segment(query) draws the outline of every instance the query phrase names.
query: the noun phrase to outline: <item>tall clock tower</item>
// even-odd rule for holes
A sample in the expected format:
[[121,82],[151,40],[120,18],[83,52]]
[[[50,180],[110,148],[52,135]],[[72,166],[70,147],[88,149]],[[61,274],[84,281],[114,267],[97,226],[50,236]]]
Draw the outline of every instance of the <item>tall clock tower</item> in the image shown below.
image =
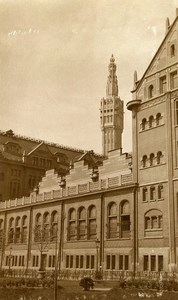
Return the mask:
[[101,126],[102,136],[102,145],[103,155],[108,156],[108,151],[120,148],[122,148],[122,143],[123,121],[123,102],[118,95],[118,82],[116,74],[116,66],[114,57],[112,54],[108,68],[109,72],[106,89],[106,98],[101,98],[100,113]]

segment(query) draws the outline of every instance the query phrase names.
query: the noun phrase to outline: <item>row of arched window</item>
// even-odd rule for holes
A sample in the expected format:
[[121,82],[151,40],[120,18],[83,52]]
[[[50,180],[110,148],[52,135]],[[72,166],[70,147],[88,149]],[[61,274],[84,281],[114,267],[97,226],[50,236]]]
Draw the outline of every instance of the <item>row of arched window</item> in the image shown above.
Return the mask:
[[[69,241],[74,240],[92,240],[96,239],[97,233],[96,228],[97,230],[97,221],[96,217],[97,217],[96,207],[92,204],[87,210],[83,206],[77,209],[71,208],[68,213],[68,233],[67,238]],[[130,238],[130,208],[128,200],[123,200],[119,207],[119,213],[118,211],[117,204],[114,202],[109,203],[107,210],[107,237],[108,239],[120,237],[121,238]]]
[[157,209],[153,209],[149,211],[145,214],[145,230],[159,230],[163,228],[163,216],[161,211]]
[[161,185],[160,183],[157,187],[153,186],[148,187],[150,188],[144,187],[143,186],[142,193],[142,200],[145,201],[151,200],[152,201],[157,199],[159,200],[163,199],[164,195],[163,194],[164,192],[162,183]]
[[58,216],[57,211],[53,211],[51,214],[48,212],[43,213],[45,214],[37,213],[37,215],[35,217],[35,221],[34,240],[36,242],[40,242],[43,238],[43,241],[49,241],[47,240],[54,241],[57,239],[58,221]]
[[158,165],[163,163],[163,155],[161,151],[158,151],[156,155],[156,157],[154,153],[151,153],[149,156],[145,155],[142,157],[142,166],[143,168],[148,167],[155,166],[153,165]]
[[145,130],[150,128],[154,128],[153,127],[161,125],[162,118],[163,118],[161,114],[162,113],[157,113],[155,117],[153,115],[149,116],[149,118],[148,119],[144,118],[142,119],[141,126],[141,130]]
[[8,238],[8,242],[11,243],[27,243],[27,217],[25,214],[23,217],[17,216],[15,219],[14,217],[10,218],[9,223]]

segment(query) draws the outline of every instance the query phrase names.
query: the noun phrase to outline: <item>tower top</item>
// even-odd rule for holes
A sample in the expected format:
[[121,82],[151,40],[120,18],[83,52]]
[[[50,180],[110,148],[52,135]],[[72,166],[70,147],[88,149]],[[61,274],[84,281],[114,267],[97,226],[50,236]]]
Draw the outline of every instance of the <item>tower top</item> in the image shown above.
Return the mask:
[[115,59],[112,53],[110,60],[110,62],[108,66],[109,73],[107,82],[106,91],[106,97],[111,96],[118,96],[118,82],[116,74],[116,70],[117,68],[115,63]]

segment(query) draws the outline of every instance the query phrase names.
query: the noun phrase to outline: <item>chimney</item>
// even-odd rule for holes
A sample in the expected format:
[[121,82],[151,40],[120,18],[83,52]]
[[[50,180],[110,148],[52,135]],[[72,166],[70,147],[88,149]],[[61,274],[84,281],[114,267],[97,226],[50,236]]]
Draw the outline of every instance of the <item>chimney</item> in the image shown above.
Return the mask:
[[176,8],[176,17],[178,17],[178,8]]
[[168,17],[166,20],[166,27],[165,34],[167,34],[167,31],[168,33],[170,26],[170,22]]

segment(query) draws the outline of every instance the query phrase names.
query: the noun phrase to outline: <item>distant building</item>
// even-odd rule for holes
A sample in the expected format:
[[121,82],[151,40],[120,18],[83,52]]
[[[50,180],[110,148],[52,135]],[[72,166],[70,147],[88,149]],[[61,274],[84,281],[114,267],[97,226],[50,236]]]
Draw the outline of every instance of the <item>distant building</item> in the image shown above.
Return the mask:
[[[31,139],[23,136],[15,135],[12,130],[5,132],[0,131],[0,201],[5,201],[5,199],[13,199],[29,195],[41,180],[44,175],[46,170],[53,169],[62,176],[67,174],[71,164],[85,153],[84,151],[55,144],[56,143],[51,143],[40,140]],[[93,154],[94,160],[97,161],[102,161],[103,159],[101,156]]]
[[[166,34],[164,39],[141,79],[137,80],[137,73],[134,74],[134,88],[132,92],[132,100],[127,103],[127,108],[132,111],[133,154],[122,153],[121,142],[123,111],[123,105],[118,95],[116,68],[113,56],[110,61],[110,71],[107,87],[107,97],[101,101],[101,118],[103,134],[103,153],[109,157],[101,162],[96,159],[92,152],[83,153],[71,166],[69,173],[65,176],[61,176],[53,170],[48,170],[39,185],[39,189],[34,191],[28,196],[0,202],[1,266],[6,270],[13,269],[17,272],[38,270],[40,266],[47,270],[52,270],[55,264],[56,254],[55,249],[57,244],[58,263],[61,278],[77,278],[87,275],[94,275],[96,271],[100,271],[104,279],[116,279],[126,275],[139,273],[139,276],[148,276],[159,277],[161,271],[163,278],[173,272],[178,274],[178,142],[178,14],[172,25],[166,20]],[[45,251],[39,252],[39,239],[35,232],[35,227],[45,232],[44,239],[50,241],[50,245]]]

